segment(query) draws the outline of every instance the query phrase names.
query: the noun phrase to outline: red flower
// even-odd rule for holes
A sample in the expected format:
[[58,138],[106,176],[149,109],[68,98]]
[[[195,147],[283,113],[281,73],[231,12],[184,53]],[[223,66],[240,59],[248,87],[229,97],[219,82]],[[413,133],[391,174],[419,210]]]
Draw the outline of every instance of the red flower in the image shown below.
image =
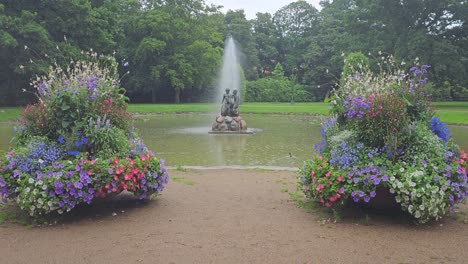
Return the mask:
[[319,192],[326,187],[322,184],[320,184],[316,187],[316,191],[320,191]]
[[326,173],[325,176],[325,177],[329,177],[331,175],[332,171],[330,171]]
[[129,180],[132,178],[132,174],[125,174],[124,177],[124,179],[128,181]]
[[464,151],[466,150],[461,150],[460,155],[462,159],[467,160],[468,160],[468,154]]
[[342,182],[343,181],[343,177],[342,176],[338,176],[337,179],[338,182]]
[[124,171],[124,169],[122,168],[118,168],[117,167],[116,172],[117,175],[123,173]]
[[102,189],[103,188],[99,188],[97,193],[97,197],[100,198],[104,198],[106,194],[105,193]]
[[119,159],[118,158],[114,158],[114,163],[117,164],[119,163]]
[[146,156],[141,155],[140,158],[142,161],[146,161]]

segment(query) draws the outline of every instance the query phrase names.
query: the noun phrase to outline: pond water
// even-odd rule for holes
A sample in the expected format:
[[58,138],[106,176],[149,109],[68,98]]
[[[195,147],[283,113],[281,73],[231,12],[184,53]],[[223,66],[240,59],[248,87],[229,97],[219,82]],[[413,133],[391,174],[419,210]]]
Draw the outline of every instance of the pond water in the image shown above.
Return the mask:
[[[264,166],[297,167],[301,166],[304,160],[309,159],[314,153],[313,145],[320,140],[320,129],[321,117],[296,115],[243,115],[249,127],[258,131],[253,135],[208,135],[214,116],[205,114],[194,114],[180,115],[173,115],[141,116],[136,118],[135,124],[147,146],[159,156],[165,159],[168,166],[230,166],[234,165],[249,166]],[[464,149],[468,149],[468,126],[449,126],[456,142]],[[10,141],[14,134],[12,129],[14,125],[10,123],[0,123],[0,149],[6,149],[11,145]]]

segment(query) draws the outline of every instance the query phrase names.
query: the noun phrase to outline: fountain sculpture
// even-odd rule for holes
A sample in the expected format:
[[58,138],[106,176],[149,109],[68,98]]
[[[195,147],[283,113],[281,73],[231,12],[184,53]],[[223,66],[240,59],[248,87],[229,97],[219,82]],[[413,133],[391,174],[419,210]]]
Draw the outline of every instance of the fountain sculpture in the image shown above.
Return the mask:
[[216,118],[212,126],[212,130],[208,133],[213,134],[252,134],[253,132],[247,130],[247,124],[240,115],[239,107],[240,101],[240,70],[236,50],[235,43],[232,37],[229,37],[226,44],[223,57],[223,66],[218,86],[218,97],[222,96],[220,113]]

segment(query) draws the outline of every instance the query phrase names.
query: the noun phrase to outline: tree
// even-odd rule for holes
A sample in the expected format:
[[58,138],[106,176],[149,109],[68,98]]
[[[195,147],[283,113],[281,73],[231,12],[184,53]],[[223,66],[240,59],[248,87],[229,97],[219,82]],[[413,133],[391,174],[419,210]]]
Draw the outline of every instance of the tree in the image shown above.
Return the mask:
[[296,75],[299,81],[301,79],[303,74],[304,60],[302,56],[305,52],[310,42],[310,37],[316,33],[315,28],[317,24],[318,14],[317,9],[305,1],[299,0],[288,5],[282,8],[275,13],[273,17],[273,21],[275,25],[278,39],[278,44],[277,48],[279,52],[280,61],[285,69],[286,75]]
[[275,65],[278,61],[278,51],[276,47],[277,43],[277,35],[275,27],[273,23],[272,15],[268,13],[257,13],[256,18],[253,22],[253,30],[255,41],[256,48],[258,55],[259,60],[259,64],[258,71],[259,77],[268,77],[271,73]]
[[252,34],[252,27],[251,22],[246,19],[245,14],[243,10],[235,10],[237,11],[228,10],[225,16],[224,22],[225,28],[224,32],[226,37],[228,36],[232,36],[236,42],[236,44],[240,49],[241,53],[241,59],[240,59],[245,75],[248,80],[252,80],[258,78],[257,70],[259,63],[257,55],[257,51],[255,47],[255,40]]
[[135,74],[129,76],[127,83],[130,88],[130,92],[151,92],[152,102],[167,100],[172,97],[174,102],[179,103],[184,90],[202,90],[211,83],[215,76],[217,67],[220,62],[222,39],[217,29],[217,10],[203,5],[202,1],[190,0],[158,1],[150,5],[153,9],[147,7],[129,20],[125,29],[127,40],[124,50]]

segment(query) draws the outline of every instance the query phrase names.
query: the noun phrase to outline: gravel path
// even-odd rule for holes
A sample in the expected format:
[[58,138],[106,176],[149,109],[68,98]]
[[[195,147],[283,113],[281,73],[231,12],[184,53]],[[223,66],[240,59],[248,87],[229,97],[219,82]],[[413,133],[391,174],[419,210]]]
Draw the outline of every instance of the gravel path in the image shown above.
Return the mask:
[[[0,263],[465,263],[468,258],[468,225],[451,217],[430,225],[418,226],[411,224],[404,216],[346,215],[337,223],[320,220],[328,215],[320,211],[308,212],[302,208],[297,208],[287,192],[295,190],[295,173],[289,171],[229,170],[205,170],[171,171],[172,181],[162,195],[150,201],[142,203],[124,194],[107,203],[79,209],[76,216],[57,225],[31,228],[13,223],[0,225]],[[461,210],[468,211],[467,205],[463,205]]]

